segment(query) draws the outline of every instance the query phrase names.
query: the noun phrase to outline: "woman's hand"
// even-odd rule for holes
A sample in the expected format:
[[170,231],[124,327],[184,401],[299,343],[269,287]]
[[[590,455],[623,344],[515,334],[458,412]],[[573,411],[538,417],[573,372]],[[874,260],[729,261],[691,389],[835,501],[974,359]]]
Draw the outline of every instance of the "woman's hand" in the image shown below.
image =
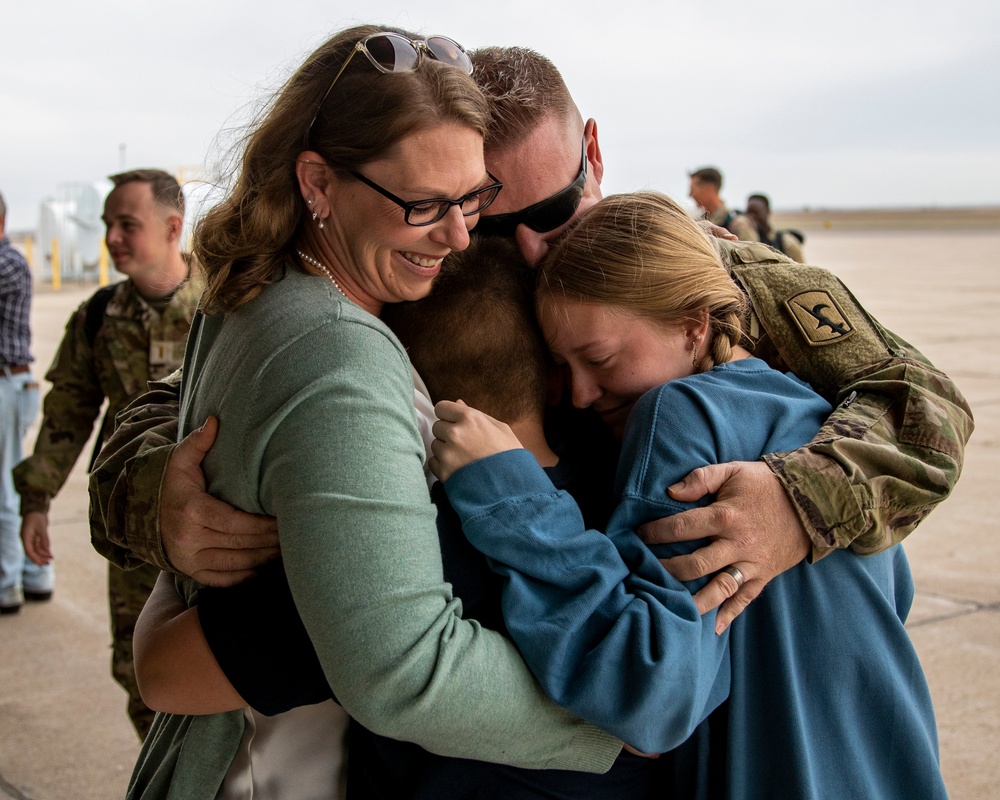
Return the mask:
[[460,400],[456,402],[443,401],[436,404],[435,409],[438,421],[434,423],[432,430],[436,438],[432,443],[432,456],[428,464],[434,475],[442,482],[446,481],[454,472],[472,462],[498,453],[521,448],[521,444],[508,425],[498,421],[486,414],[470,407]]

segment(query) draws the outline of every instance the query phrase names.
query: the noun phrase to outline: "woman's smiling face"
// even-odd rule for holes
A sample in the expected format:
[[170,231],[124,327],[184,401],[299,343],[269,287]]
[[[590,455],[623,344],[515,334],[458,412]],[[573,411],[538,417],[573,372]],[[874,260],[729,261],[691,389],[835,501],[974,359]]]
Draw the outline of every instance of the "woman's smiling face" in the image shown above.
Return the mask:
[[[479,217],[463,217],[459,206],[452,206],[441,220],[421,228],[405,223],[403,209],[371,187],[351,177],[341,178],[333,175],[328,196],[330,212],[320,235],[311,237],[347,296],[376,315],[383,304],[426,297],[447,253],[462,250],[469,244],[469,230]],[[357,171],[405,201],[439,198],[456,199],[490,183],[483,160],[483,138],[477,131],[461,125],[450,123],[416,132],[402,139],[381,158],[365,164]]]

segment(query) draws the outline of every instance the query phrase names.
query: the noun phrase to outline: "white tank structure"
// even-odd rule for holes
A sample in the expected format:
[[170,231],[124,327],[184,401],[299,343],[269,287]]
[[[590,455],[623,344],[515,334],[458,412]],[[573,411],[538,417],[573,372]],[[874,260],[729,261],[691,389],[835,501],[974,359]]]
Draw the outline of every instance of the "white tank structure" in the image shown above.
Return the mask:
[[101,218],[104,200],[112,185],[108,180],[87,183],[69,183],[60,185],[57,198],[44,200],[41,204],[37,232],[37,245],[38,257],[36,269],[40,270],[40,277],[47,281],[52,279],[53,242],[57,242],[62,280],[97,280],[104,227]]

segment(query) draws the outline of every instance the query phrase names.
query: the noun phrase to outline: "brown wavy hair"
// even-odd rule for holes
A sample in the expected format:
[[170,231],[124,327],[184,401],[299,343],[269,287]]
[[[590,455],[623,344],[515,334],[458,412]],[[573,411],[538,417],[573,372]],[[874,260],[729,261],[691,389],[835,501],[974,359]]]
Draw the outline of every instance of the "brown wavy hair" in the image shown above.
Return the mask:
[[377,32],[394,32],[415,40],[420,37],[402,29],[367,25],[341,31],[315,50],[277,93],[242,139],[243,150],[232,191],[202,219],[195,232],[194,253],[206,273],[205,309],[210,312],[231,311],[250,300],[275,279],[293,251],[298,232],[307,218],[295,171],[296,158],[305,149],[316,150],[341,178],[380,156],[407,135],[446,123],[459,123],[485,135],[488,118],[487,102],[471,77],[463,71],[424,56],[416,70],[406,73],[382,74],[361,54],[357,53],[324,101],[324,94],[359,40]]
[[682,208],[666,196],[652,191],[608,196],[593,206],[550,252],[539,268],[537,294],[540,305],[555,295],[605,305],[670,327],[696,320],[701,309],[708,309],[713,336],[711,348],[700,357],[695,370],[701,372],[732,359],[732,348],[740,343],[748,302],[722,264],[721,259],[707,237]]

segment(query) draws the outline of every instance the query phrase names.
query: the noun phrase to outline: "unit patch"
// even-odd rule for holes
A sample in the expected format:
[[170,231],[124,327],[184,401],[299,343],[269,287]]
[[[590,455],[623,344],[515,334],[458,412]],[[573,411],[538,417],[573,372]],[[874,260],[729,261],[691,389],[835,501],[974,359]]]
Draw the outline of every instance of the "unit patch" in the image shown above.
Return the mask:
[[804,337],[811,346],[820,346],[840,341],[854,334],[854,328],[830,294],[822,290],[815,290],[801,293],[787,300],[786,304]]

